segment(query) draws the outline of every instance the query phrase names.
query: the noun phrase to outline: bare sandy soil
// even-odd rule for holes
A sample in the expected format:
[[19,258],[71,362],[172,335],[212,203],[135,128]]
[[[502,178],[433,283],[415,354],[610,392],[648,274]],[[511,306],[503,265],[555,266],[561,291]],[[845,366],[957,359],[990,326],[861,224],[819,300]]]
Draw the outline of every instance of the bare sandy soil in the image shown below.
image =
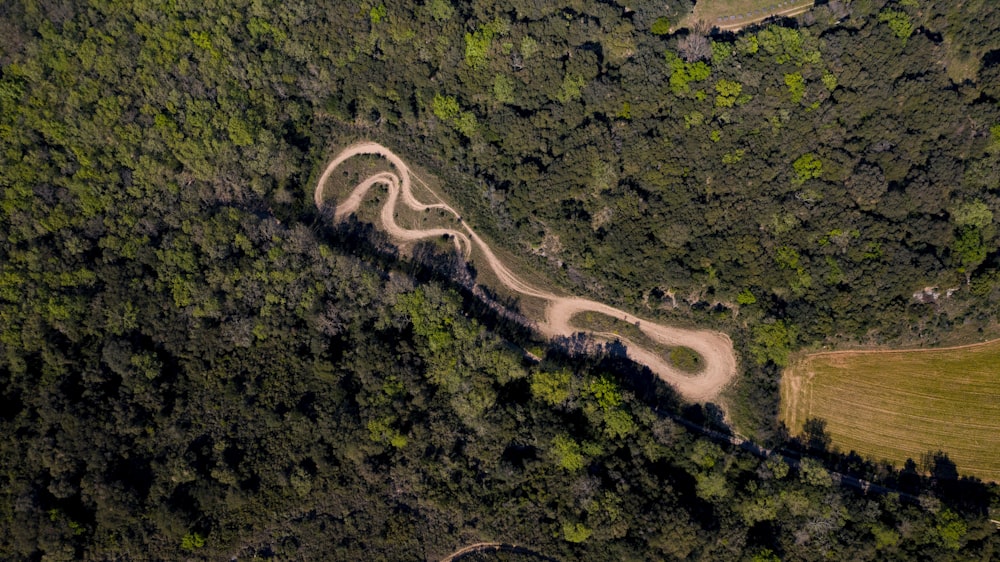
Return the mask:
[[[706,402],[715,399],[736,373],[736,358],[730,338],[721,332],[673,327],[650,321],[602,303],[579,297],[562,296],[536,288],[518,277],[467,224],[459,219],[462,230],[439,228],[413,230],[400,227],[395,220],[395,211],[400,202],[415,211],[441,209],[459,218],[460,214],[444,202],[427,204],[417,200],[412,193],[412,180],[421,181],[409,169],[405,162],[384,146],[371,142],[362,142],[347,147],[329,163],[319,179],[314,195],[317,207],[324,207],[324,189],[332,173],[346,160],[357,155],[375,155],[385,158],[397,172],[379,172],[365,179],[355,187],[348,197],[337,204],[334,217],[341,220],[357,210],[369,190],[378,184],[388,188],[388,198],[380,212],[381,227],[398,241],[408,242],[447,235],[453,237],[457,250],[468,259],[482,260],[506,288],[516,293],[546,301],[544,318],[536,319],[539,331],[546,337],[552,338],[584,332],[601,341],[613,339],[607,335],[574,327],[569,321],[575,314],[591,311],[608,315],[636,325],[651,339],[667,346],[686,346],[701,355],[705,364],[703,371],[693,376],[676,369],[661,355],[621,338],[631,359],[650,368],[656,375],[671,385],[686,399],[693,402]],[[434,193],[430,187],[420,182],[430,193]]]

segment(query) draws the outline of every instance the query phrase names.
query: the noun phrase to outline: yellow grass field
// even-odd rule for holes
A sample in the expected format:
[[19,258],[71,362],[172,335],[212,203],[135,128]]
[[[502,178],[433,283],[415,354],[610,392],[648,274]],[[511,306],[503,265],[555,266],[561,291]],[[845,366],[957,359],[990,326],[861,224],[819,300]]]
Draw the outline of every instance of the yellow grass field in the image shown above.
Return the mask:
[[1000,339],[981,344],[930,350],[866,351],[819,353],[806,356],[787,369],[781,383],[781,418],[794,434],[800,433],[807,418],[823,419],[832,445],[844,452],[853,450],[864,456],[901,465],[910,457],[920,464],[922,455],[937,450],[945,452],[962,475],[972,475],[987,481],[1000,482]]
[[724,30],[736,30],[776,15],[793,16],[801,13],[814,6],[814,0],[701,0],[696,4],[692,13],[680,23],[679,27],[695,27],[699,21],[706,27],[717,27]]

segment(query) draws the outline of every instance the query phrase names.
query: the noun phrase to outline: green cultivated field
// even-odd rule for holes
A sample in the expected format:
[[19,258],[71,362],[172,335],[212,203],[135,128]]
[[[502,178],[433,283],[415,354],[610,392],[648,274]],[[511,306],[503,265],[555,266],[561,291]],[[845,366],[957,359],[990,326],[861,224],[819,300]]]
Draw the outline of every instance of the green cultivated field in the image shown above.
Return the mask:
[[901,465],[910,457],[919,463],[926,453],[939,450],[945,452],[963,475],[973,475],[987,481],[1000,481],[1000,339],[983,344],[934,350],[870,351],[819,353],[807,356],[788,369],[783,376],[781,392],[781,417],[793,434],[801,432],[806,418],[818,418],[826,421],[826,429],[834,446],[845,452],[853,450],[863,455]]

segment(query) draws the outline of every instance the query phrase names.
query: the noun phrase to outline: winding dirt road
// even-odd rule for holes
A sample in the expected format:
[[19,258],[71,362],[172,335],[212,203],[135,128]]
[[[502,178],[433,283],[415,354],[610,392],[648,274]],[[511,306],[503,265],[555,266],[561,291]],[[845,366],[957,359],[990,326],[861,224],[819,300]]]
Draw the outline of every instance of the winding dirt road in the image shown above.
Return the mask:
[[[433,190],[412,173],[404,161],[384,146],[373,142],[362,142],[347,147],[330,162],[318,180],[314,195],[318,209],[324,206],[324,189],[332,173],[346,160],[359,155],[374,155],[386,159],[397,171],[376,173],[359,183],[346,199],[338,203],[334,215],[335,220],[341,220],[357,210],[369,190],[377,184],[388,187],[388,199],[381,208],[380,219],[382,228],[397,240],[407,242],[447,235],[453,237],[457,250],[469,260],[477,250],[499,281],[508,289],[516,293],[546,301],[545,316],[537,322],[539,331],[548,338],[567,337],[583,332],[600,340],[620,339],[626,344],[628,357],[648,367],[658,376],[671,385],[686,399],[693,402],[713,401],[736,373],[736,358],[730,338],[721,332],[679,328],[656,323],[602,303],[579,297],[563,296],[539,289],[522,280],[495,255],[489,246],[460,218],[460,214],[443,202],[429,204],[418,201],[412,193],[412,180],[421,181],[421,186],[433,194]],[[573,316],[585,312],[597,312],[634,324],[651,339],[667,346],[686,346],[702,356],[706,367],[699,374],[691,375],[676,369],[660,354],[635,344],[622,337],[574,327],[570,321]],[[459,220],[462,230],[446,228],[432,228],[421,230],[406,229],[396,224],[395,213],[401,198],[405,206],[415,211],[440,209],[449,213]]]

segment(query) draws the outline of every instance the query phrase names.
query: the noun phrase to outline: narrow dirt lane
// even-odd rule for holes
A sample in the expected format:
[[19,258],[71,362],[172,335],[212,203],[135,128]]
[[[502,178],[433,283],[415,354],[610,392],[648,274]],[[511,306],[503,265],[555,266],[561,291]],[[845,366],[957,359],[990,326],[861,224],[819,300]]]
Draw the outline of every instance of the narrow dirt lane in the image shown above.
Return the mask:
[[[782,7],[792,4],[792,2],[783,2],[779,5],[773,6],[769,9],[758,15],[749,19],[743,20],[739,20],[734,23],[725,23],[727,18],[718,18],[715,22],[711,22],[717,28],[724,31],[738,31],[743,28],[763,21],[776,16],[789,17],[793,17],[808,11],[816,4],[813,0],[805,3],[786,7]],[[774,9],[780,7],[784,9]]]
[[[442,202],[428,204],[417,200],[412,191],[412,181],[420,179],[412,173],[404,161],[384,146],[371,142],[362,142],[347,147],[330,162],[320,177],[314,193],[315,204],[321,209],[324,204],[324,188],[332,173],[349,158],[360,155],[374,155],[385,158],[397,172],[381,172],[368,177],[355,187],[348,197],[337,204],[334,218],[340,220],[356,211],[370,189],[377,185],[386,185],[389,195],[380,212],[381,227],[395,239],[407,242],[446,235],[453,236],[457,250],[468,260],[476,256],[487,264],[501,284],[513,292],[547,301],[544,318],[537,319],[539,331],[546,337],[553,338],[584,332],[602,341],[608,341],[607,337],[572,325],[570,321],[575,314],[591,311],[611,316],[636,325],[651,339],[667,346],[683,346],[691,348],[703,357],[705,364],[703,371],[697,375],[690,375],[675,368],[660,354],[622,338],[630,358],[649,367],[655,374],[675,388],[685,399],[695,402],[706,402],[714,399],[736,373],[736,358],[730,338],[721,332],[673,327],[650,321],[602,303],[583,298],[562,296],[533,287],[513,272],[495,255],[491,249],[460,217],[456,210]],[[439,228],[412,230],[400,227],[394,219],[399,202],[414,211],[441,209],[459,219],[462,230]],[[421,182],[422,187],[433,193],[429,186]]]
[[518,545],[495,542],[482,542],[466,546],[450,554],[441,560],[441,562],[452,562],[472,553],[483,552],[509,552],[521,554],[526,554],[540,560],[554,560],[550,558],[532,550]]

